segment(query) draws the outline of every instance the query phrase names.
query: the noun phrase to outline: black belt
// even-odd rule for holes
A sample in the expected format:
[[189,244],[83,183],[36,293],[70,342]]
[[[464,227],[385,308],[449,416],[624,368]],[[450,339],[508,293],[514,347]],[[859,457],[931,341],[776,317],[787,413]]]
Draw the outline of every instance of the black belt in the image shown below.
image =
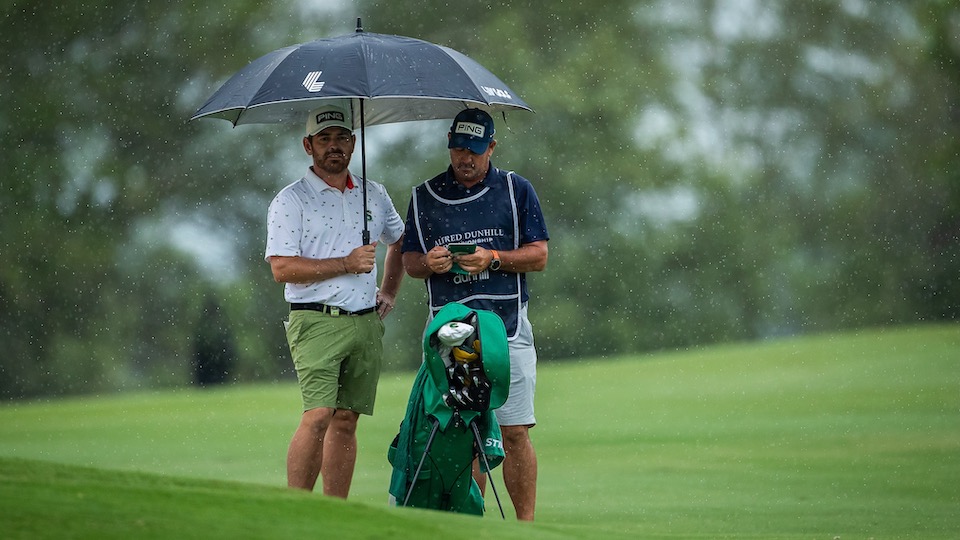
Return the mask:
[[320,303],[291,303],[290,306],[291,311],[300,310],[306,310],[317,311],[328,314],[335,317],[343,315],[350,316],[359,316],[368,314],[376,311],[376,307],[368,308],[356,311],[349,311],[341,308]]

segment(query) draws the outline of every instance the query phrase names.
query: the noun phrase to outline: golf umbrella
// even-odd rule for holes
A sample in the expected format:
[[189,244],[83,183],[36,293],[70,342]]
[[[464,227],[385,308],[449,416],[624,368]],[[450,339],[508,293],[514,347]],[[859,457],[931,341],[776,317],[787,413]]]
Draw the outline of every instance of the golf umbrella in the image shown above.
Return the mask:
[[[230,121],[233,125],[265,123],[305,123],[307,114],[328,100],[348,101],[354,120],[354,129],[360,129],[362,137],[367,125],[424,120],[454,118],[460,110],[470,107],[481,108],[490,113],[532,109],[498,78],[474,60],[455,50],[415,38],[364,32],[358,19],[356,32],[338,37],[321,39],[282,48],[256,59],[226,81],[190,119],[219,118]],[[365,148],[361,147],[364,206],[366,202],[366,171]],[[364,244],[369,243],[369,233],[364,226]]]

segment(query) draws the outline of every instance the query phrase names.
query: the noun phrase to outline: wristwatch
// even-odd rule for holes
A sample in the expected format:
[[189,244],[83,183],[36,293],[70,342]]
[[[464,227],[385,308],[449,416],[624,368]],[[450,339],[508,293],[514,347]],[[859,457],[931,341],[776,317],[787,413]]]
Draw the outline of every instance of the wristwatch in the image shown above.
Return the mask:
[[501,266],[501,261],[497,250],[491,250],[493,257],[489,266],[489,269],[493,271],[498,271]]

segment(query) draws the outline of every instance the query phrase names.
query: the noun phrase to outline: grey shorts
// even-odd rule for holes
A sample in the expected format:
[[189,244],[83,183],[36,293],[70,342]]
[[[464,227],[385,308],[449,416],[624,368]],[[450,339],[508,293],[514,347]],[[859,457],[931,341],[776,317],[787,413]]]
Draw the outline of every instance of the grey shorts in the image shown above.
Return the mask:
[[532,326],[528,319],[526,305],[520,310],[518,336],[513,340],[508,342],[511,370],[511,379],[508,398],[504,405],[495,411],[499,424],[503,426],[536,425],[534,410],[534,399],[536,383],[536,373],[537,355],[534,345],[534,339]]

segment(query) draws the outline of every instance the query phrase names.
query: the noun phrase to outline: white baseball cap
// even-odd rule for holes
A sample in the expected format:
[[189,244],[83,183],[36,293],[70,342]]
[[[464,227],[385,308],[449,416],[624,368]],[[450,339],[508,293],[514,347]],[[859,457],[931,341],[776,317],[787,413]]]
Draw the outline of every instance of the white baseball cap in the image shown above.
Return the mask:
[[349,112],[344,109],[334,105],[326,105],[310,112],[306,122],[306,136],[310,137],[329,127],[340,127],[352,132],[352,119]]

